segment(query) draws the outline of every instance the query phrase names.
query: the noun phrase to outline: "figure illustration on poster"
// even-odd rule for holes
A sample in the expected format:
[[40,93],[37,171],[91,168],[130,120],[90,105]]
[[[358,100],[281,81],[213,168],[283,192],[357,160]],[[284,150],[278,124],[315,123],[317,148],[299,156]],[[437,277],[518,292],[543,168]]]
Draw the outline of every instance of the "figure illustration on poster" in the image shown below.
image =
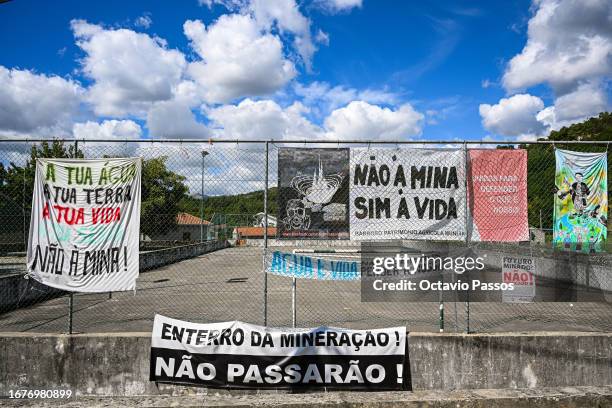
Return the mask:
[[555,198],[555,212],[554,235],[553,240],[556,246],[560,246],[564,248],[584,252],[600,251],[606,239],[607,229],[607,159],[606,153],[588,153],[567,151],[556,149],[556,177],[554,190]]
[[[573,214],[569,217],[574,217],[583,216],[587,207],[587,200],[591,192],[587,184],[583,182],[583,173],[577,172],[574,177],[576,181],[566,190],[561,190],[555,186],[555,190],[560,200],[563,200],[567,195],[571,195],[571,200],[573,204],[574,210]],[[590,218],[597,218],[600,206],[598,203],[589,213]]]

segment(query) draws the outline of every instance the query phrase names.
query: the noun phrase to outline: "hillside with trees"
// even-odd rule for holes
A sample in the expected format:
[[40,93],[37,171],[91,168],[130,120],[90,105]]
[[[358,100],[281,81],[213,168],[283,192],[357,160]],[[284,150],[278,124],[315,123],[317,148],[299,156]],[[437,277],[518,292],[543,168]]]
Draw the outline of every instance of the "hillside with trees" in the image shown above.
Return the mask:
[[[259,190],[243,194],[212,196],[204,197],[204,219],[209,220],[216,214],[253,215],[264,211],[264,190]],[[183,211],[199,217],[201,201],[200,197],[185,196],[179,203],[182,212]],[[270,187],[268,191],[268,213],[272,215],[276,215],[277,203],[277,187]]]

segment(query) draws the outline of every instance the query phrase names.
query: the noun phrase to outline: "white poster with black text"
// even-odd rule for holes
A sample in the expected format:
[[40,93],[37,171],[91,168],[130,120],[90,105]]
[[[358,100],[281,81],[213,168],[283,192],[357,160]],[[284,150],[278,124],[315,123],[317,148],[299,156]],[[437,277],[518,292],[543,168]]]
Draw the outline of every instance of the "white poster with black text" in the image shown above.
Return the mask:
[[305,329],[287,329],[263,327],[236,321],[206,324],[192,323],[156,315],[152,333],[150,372],[150,381],[228,388],[279,388],[300,389],[319,388],[385,390],[401,390],[406,382],[404,366],[406,341],[406,327],[365,330],[353,330],[324,327]]
[[27,255],[27,265],[30,276],[43,284],[63,290],[79,292],[99,292],[134,290],[139,271],[139,239],[141,192],[141,158],[67,159],[40,159],[36,160],[36,169]]
[[465,152],[461,149],[429,149],[405,148],[387,149],[353,148],[350,157],[350,240],[420,239],[425,240],[464,240],[466,225],[465,190],[466,186],[465,169]]

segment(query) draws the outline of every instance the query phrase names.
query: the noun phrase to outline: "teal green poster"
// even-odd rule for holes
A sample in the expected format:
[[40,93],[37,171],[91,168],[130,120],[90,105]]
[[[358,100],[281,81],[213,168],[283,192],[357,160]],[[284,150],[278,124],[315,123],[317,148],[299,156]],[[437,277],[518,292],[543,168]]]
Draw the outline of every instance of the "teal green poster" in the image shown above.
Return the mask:
[[607,232],[608,197],[607,192],[607,153],[591,153],[577,152],[555,149],[556,167],[554,209],[553,245],[558,248],[568,250],[588,253],[602,251],[605,247]]

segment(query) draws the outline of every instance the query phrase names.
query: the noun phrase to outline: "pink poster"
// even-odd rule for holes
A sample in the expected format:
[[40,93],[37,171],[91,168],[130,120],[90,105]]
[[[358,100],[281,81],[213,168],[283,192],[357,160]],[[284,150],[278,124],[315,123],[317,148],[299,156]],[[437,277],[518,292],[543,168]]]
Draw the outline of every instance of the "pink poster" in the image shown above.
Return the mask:
[[471,241],[490,241],[505,242],[528,241],[529,237],[527,206],[527,150],[471,149],[469,153],[470,163],[469,191],[470,195],[471,231]]

